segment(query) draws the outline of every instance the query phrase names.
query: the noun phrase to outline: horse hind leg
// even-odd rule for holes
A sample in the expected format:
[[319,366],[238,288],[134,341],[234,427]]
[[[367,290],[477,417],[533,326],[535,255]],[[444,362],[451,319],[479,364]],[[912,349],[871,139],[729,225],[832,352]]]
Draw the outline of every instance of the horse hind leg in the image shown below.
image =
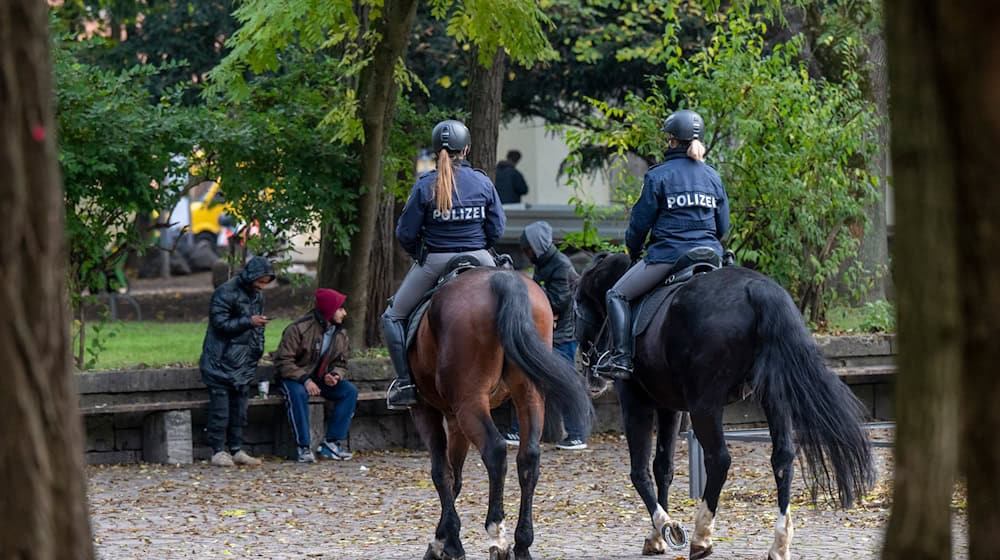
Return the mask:
[[441,515],[435,533],[435,540],[430,543],[423,558],[425,560],[464,560],[465,552],[460,540],[461,521],[455,508],[454,475],[448,460],[448,440],[444,426],[444,419],[440,412],[424,405],[418,405],[411,410],[417,428],[430,452],[431,458],[431,476],[439,497],[441,508]]
[[731,462],[731,458],[726,445],[722,425],[722,409],[707,413],[691,414],[692,426],[698,439],[704,450],[704,458],[706,473],[706,484],[702,501],[699,505],[695,519],[695,531],[690,544],[689,560],[699,560],[713,553],[712,536],[722,488],[726,480]]
[[447,423],[448,444],[447,448],[448,460],[453,477],[453,495],[456,500],[462,489],[464,465],[467,457],[470,443],[469,440],[461,430],[455,418],[451,418]]
[[543,428],[545,406],[543,398],[536,388],[530,385],[520,385],[512,390],[521,430],[521,438],[516,461],[521,493],[520,507],[517,526],[515,530],[515,545],[513,550],[515,560],[531,560],[529,549],[534,540],[533,523],[533,499],[540,473],[540,458],[541,454],[540,439]]
[[488,536],[488,545],[491,560],[508,560],[510,546],[507,540],[504,522],[503,497],[507,465],[507,449],[506,444],[493,422],[489,412],[488,400],[480,406],[466,406],[457,419],[462,431],[480,451],[481,457],[487,470],[489,481],[489,500],[485,526]]
[[768,560],[791,560],[791,546],[794,530],[790,508],[790,499],[791,487],[794,475],[794,460],[795,456],[791,425],[788,416],[771,410],[765,405],[765,413],[767,417],[773,446],[771,458],[772,468],[777,486],[779,513],[775,530],[775,539],[768,553]]

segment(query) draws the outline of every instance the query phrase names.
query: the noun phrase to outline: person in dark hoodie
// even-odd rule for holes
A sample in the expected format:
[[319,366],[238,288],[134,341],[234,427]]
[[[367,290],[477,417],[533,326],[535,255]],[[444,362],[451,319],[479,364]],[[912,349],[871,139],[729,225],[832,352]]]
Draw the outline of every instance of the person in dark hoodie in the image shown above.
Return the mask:
[[251,259],[239,274],[218,287],[212,295],[208,325],[199,364],[203,382],[209,387],[209,416],[206,430],[208,442],[213,452],[211,463],[216,466],[257,465],[261,462],[241,449],[243,428],[246,422],[249,386],[254,380],[258,362],[264,351],[264,329],[269,320],[263,313],[264,298],[261,289],[276,278],[271,262],[260,256]]
[[[578,276],[569,258],[558,250],[552,239],[552,228],[547,222],[539,221],[526,226],[520,238],[521,249],[534,265],[533,280],[542,287],[549,301],[555,321],[553,333],[553,350],[572,364],[575,363],[577,344],[574,334],[573,299],[573,290]],[[557,448],[568,450],[581,450],[587,447],[583,419],[575,417],[571,412],[563,411],[563,421],[567,434],[565,438],[557,444]],[[519,436],[515,418],[511,431],[504,435],[509,444],[515,445],[519,444]]]
[[288,326],[283,333],[274,361],[278,380],[285,395],[289,418],[298,448],[297,460],[301,463],[312,463],[316,460],[311,448],[308,404],[310,396],[321,395],[335,405],[327,419],[325,439],[316,450],[319,455],[330,460],[350,460],[353,454],[345,449],[349,427],[357,405],[358,390],[350,381],[346,380],[350,350],[347,333],[342,324],[347,314],[344,304],[346,296],[334,289],[316,289],[314,309]]
[[516,168],[517,163],[521,160],[521,153],[516,150],[509,150],[505,160],[500,161],[497,165],[495,177],[496,177],[495,184],[502,204],[519,203],[523,195],[527,194],[528,190],[527,184],[522,174]]

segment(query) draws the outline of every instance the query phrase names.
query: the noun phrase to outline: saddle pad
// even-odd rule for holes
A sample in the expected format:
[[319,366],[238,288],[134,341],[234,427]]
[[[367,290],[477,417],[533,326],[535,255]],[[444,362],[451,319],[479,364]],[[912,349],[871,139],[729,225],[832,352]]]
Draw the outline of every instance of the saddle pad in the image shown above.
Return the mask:
[[431,299],[430,297],[426,297],[416,308],[409,317],[407,325],[406,339],[406,348],[409,349],[415,340],[417,331],[421,320],[423,316],[426,312],[430,305]]
[[[409,349],[413,342],[422,317],[429,306],[432,296],[445,285],[466,271],[481,267],[476,259],[468,255],[458,255],[449,262],[445,273],[439,277],[434,287],[427,291],[422,297],[420,302],[408,318],[406,334],[406,348]],[[466,259],[471,259],[472,264]]]
[[662,285],[655,289],[640,300],[633,310],[633,336],[637,337],[643,333],[657,314],[658,310],[667,305],[679,288],[685,284],[685,282],[671,283],[673,284]]

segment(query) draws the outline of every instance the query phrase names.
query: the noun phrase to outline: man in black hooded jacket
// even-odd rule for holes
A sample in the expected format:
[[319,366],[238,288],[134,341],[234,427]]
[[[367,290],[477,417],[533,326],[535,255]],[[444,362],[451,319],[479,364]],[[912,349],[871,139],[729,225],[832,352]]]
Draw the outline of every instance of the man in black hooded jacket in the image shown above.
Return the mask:
[[[552,239],[552,228],[547,222],[539,221],[526,225],[520,239],[520,245],[522,250],[534,265],[533,280],[542,287],[549,301],[555,321],[553,333],[553,350],[571,363],[575,363],[575,356],[577,345],[574,334],[573,293],[578,276],[569,258],[558,250]],[[567,436],[557,444],[557,448],[568,450],[581,450],[587,447],[584,432],[583,420],[565,412],[563,418]],[[504,435],[507,442],[512,445],[520,443],[516,427],[512,427],[512,431]]]
[[256,465],[261,462],[242,450],[242,434],[246,419],[249,392],[248,387],[254,380],[258,362],[264,351],[264,328],[269,320],[263,313],[263,287],[275,279],[275,274],[271,264],[265,257],[254,257],[246,265],[240,274],[221,285],[213,293],[208,324],[199,365],[203,382],[209,387],[209,416],[206,429],[207,439],[213,451],[211,462],[215,466]]

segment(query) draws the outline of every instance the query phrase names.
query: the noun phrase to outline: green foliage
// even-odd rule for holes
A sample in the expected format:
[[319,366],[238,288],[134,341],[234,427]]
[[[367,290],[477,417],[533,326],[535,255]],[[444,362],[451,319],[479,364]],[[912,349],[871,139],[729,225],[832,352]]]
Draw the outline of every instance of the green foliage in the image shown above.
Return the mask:
[[479,63],[484,66],[491,66],[494,52],[503,47],[513,61],[527,66],[537,61],[553,59],[556,54],[550,45],[543,28],[551,24],[545,13],[540,10],[535,0],[507,0],[499,4],[494,0],[429,0],[432,12],[437,19],[447,20],[447,33],[462,45],[475,45],[479,51]]
[[[333,140],[346,144],[364,140],[358,112],[364,101],[357,98],[357,78],[383,39],[357,15],[355,3],[347,0],[290,0],[278,3],[267,0],[245,0],[234,14],[242,26],[227,43],[232,50],[210,74],[209,95],[223,94],[232,99],[244,99],[251,93],[244,77],[280,71],[284,66],[283,53],[292,47],[306,53],[327,52],[338,64],[336,71],[340,87],[332,92],[337,102],[331,106],[325,123],[333,125]],[[466,48],[473,45],[479,48],[482,64],[492,60],[493,53],[502,45],[514,61],[527,65],[555,56],[541,28],[549,22],[532,0],[513,0],[500,4],[487,0],[431,0],[430,5],[433,16],[446,22],[447,33]],[[401,62],[396,73],[398,82],[405,87],[419,87],[417,78]],[[361,3],[359,7],[369,9],[368,21],[373,21],[382,12],[384,1],[372,0]]]
[[885,300],[880,300],[865,304],[863,308],[863,320],[859,328],[866,332],[894,332],[896,323],[895,320],[895,312],[893,304]]
[[833,299],[832,281],[844,263],[851,263],[857,251],[858,241],[851,228],[864,228],[864,207],[876,194],[877,181],[866,169],[866,161],[873,149],[872,140],[876,116],[857,88],[858,76],[847,74],[838,85],[811,79],[797,60],[798,39],[768,51],[765,46],[766,27],[760,19],[731,12],[719,20],[718,30],[706,47],[689,57],[675,56],[667,61],[663,78],[655,78],[656,92],[646,98],[630,97],[623,110],[592,99],[597,115],[588,128],[598,131],[566,132],[572,149],[592,144],[605,147],[618,158],[612,162],[624,189],[634,194],[623,198],[629,207],[638,191],[637,181],[628,177],[623,166],[630,151],[653,160],[664,152],[666,139],[660,130],[664,117],[677,108],[695,108],[705,117],[710,161],[716,165],[730,194],[733,226],[728,242],[742,263],[765,272],[785,286],[814,322],[822,319],[824,307]]
[[868,303],[861,307],[833,306],[828,310],[825,330],[831,334],[895,332],[895,313],[893,304],[884,299]]
[[323,55],[310,56],[290,48],[284,55],[284,65],[280,72],[266,74],[247,82],[247,96],[239,100],[214,100],[211,106],[217,109],[200,142],[212,174],[221,178],[221,186],[239,222],[262,224],[261,236],[250,240],[253,249],[264,252],[280,247],[292,232],[303,231],[320,222],[329,223],[332,240],[345,252],[356,229],[353,223],[359,193],[350,186],[356,175],[356,157],[341,145],[329,141],[333,131],[324,119],[338,102],[340,62]]
[[[296,0],[288,2],[272,2],[268,0],[245,0],[233,14],[242,26],[225,44],[232,50],[209,74],[210,83],[205,96],[227,98],[238,102],[247,100],[254,94],[247,77],[287,73],[291,69],[285,54],[299,52],[324,57],[329,78],[324,91],[332,101],[322,122],[329,127],[328,137],[347,145],[362,139],[363,132],[358,110],[359,102],[355,88],[358,78],[368,59],[363,43],[372,41],[374,32],[362,30],[352,2],[347,0],[324,2],[316,0]],[[381,9],[381,2],[367,3],[374,18]]]
[[77,368],[82,369],[92,369],[96,367],[101,357],[114,343],[114,339],[120,332],[119,323],[107,322],[107,312],[101,321],[90,324],[86,326],[78,320],[74,320],[71,331],[72,347],[76,349],[79,345],[79,338],[83,333],[85,337],[83,357],[77,357]]
[[850,76],[852,72],[866,72],[865,64],[869,62],[868,42],[870,37],[881,33],[882,13],[882,2],[878,0],[813,0],[808,6],[810,18],[816,25],[815,35],[812,39],[812,51],[824,69],[824,75],[835,82],[845,75]]
[[[153,100],[158,99],[171,88],[180,85],[196,85],[202,82],[206,73],[217,64],[227,52],[223,42],[235,31],[236,23],[232,16],[233,2],[229,0],[146,0],[139,2],[132,0],[67,0],[52,9],[54,14],[77,35],[86,34],[85,25],[99,25],[99,34],[106,35],[100,47],[88,51],[84,60],[102,67],[112,69],[129,68],[138,64],[162,65],[166,63],[171,67],[162,68],[146,81]],[[186,103],[196,103],[198,99],[198,87],[186,88],[183,98]]]
[[[70,290],[73,307],[78,307],[86,294],[118,289],[124,282],[117,272],[127,252],[150,245],[150,231],[137,226],[156,212],[173,207],[186,188],[205,178],[219,178],[237,221],[260,224],[261,234],[247,241],[253,253],[274,253],[292,232],[305,230],[327,217],[334,237],[344,248],[356,228],[352,225],[357,191],[345,187],[357,169],[345,147],[328,141],[330,135],[322,123],[336,99],[327,94],[336,87],[337,74],[329,68],[339,63],[323,57],[308,57],[292,52],[285,53],[290,69],[282,74],[264,76],[247,84],[249,95],[244,101],[191,107],[180,103],[184,88],[173,88],[156,104],[149,103],[148,82],[161,68],[147,65],[113,71],[80,61],[92,44],[59,38],[54,49],[61,166],[64,181],[70,266]],[[90,362],[104,348],[99,339],[89,341]],[[86,357],[82,352],[77,357],[81,366]]]
[[77,42],[56,39],[54,51],[60,150],[59,156],[65,190],[67,236],[70,261],[70,282],[74,306],[83,290],[99,291],[118,287],[107,283],[107,275],[130,248],[139,244],[144,233],[132,226],[136,218],[173,205],[182,192],[169,179],[184,174],[183,162],[171,156],[188,153],[197,140],[205,114],[199,109],[179,108],[180,90],[174,89],[156,105],[148,102],[147,80],[159,70],[153,66],[136,67],[119,72],[107,70],[79,61],[76,55],[81,46]]
[[384,168],[386,187],[398,200],[406,200],[415,181],[416,169],[414,157],[422,147],[430,151],[430,132],[436,123],[451,118],[463,119],[467,116],[435,106],[429,107],[425,110],[420,110],[408,99],[401,95],[398,102],[386,156],[384,160]]

